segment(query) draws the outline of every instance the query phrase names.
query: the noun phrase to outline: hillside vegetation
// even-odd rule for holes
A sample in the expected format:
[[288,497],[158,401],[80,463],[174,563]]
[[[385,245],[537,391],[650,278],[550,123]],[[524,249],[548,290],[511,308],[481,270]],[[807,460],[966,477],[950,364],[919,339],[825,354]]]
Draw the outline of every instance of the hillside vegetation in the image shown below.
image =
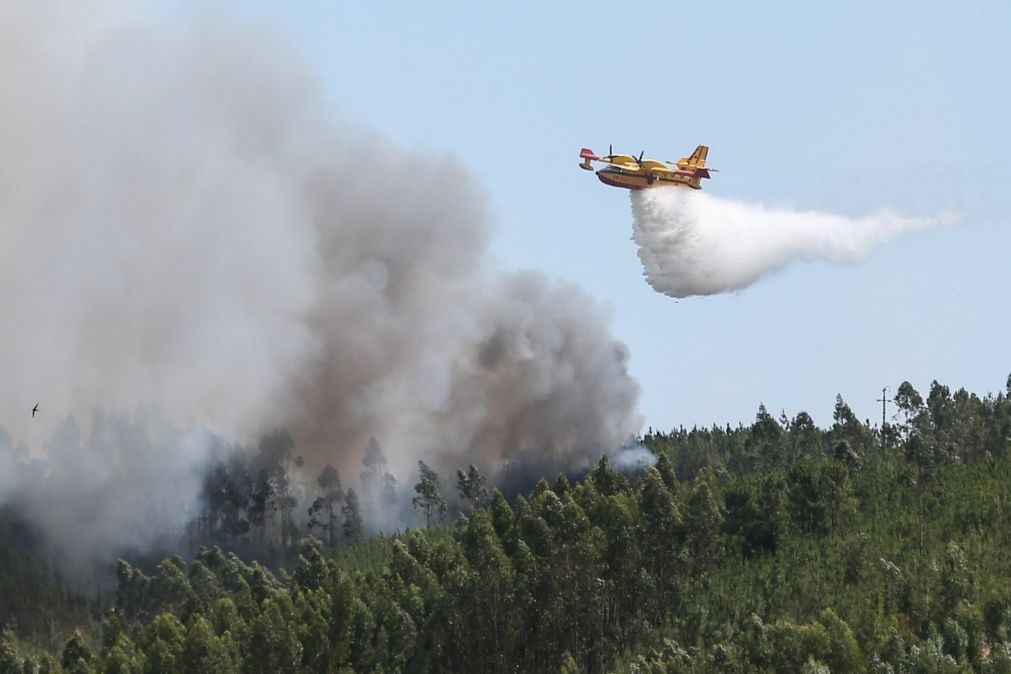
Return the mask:
[[419,481],[417,505],[433,520],[432,528],[360,541],[361,521],[339,532],[337,519],[316,539],[298,532],[300,555],[289,565],[244,561],[216,544],[203,547],[190,562],[175,556],[145,570],[121,560],[116,595],[103,602],[94,627],[84,626],[48,653],[27,627],[12,624],[0,645],[0,672],[638,672],[1011,672],[1011,378],[1008,392],[983,398],[934,383],[925,399],[905,382],[897,391],[894,421],[881,428],[859,421],[839,397],[831,428],[818,429],[806,413],[776,418],[761,406],[751,426],[649,432],[641,441],[659,458],[655,466],[628,476],[603,459],[580,480],[545,476],[532,491],[509,502],[497,490],[487,495],[477,474],[460,472],[458,487],[472,506],[451,522],[439,523],[438,481]]

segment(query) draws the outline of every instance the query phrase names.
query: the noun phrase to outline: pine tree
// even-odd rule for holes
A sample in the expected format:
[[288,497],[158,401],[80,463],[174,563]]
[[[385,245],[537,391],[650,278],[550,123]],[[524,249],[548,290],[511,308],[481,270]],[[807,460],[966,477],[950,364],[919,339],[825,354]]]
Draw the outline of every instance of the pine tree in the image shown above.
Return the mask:
[[414,488],[417,494],[412,500],[414,507],[424,512],[426,520],[426,527],[430,527],[433,517],[438,518],[448,510],[447,505],[442,496],[438,475],[422,461],[419,460],[419,471],[420,479]]
[[341,506],[344,496],[338,471],[328,464],[321,472],[317,478],[317,483],[322,493],[313,501],[308,510],[309,518],[308,525],[310,529],[317,528],[325,530],[328,536],[328,542],[331,546],[336,542],[338,522],[337,513]]
[[366,498],[372,497],[378,492],[382,499],[388,502],[393,500],[396,480],[386,469],[387,461],[378,442],[374,437],[370,437],[363,459],[364,470],[360,476],[361,483],[364,490]]
[[353,489],[349,489],[346,495],[341,509],[344,517],[343,530],[345,539],[351,542],[357,542],[363,539],[363,524],[358,496]]
[[483,506],[487,500],[488,492],[485,479],[474,465],[470,464],[466,473],[460,470],[457,471],[458,479],[457,488],[462,499],[469,502],[474,507]]
[[79,631],[75,631],[65,644],[61,658],[61,663],[66,674],[90,674],[92,671],[91,663],[94,659],[94,655],[84,640]]

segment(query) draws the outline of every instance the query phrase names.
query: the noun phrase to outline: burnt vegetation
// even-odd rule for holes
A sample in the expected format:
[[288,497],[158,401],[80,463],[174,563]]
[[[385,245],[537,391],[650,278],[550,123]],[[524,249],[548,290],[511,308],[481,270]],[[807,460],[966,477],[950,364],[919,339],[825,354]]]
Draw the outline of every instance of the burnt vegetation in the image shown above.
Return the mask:
[[[906,382],[897,390],[893,419],[882,427],[858,420],[842,398],[837,398],[831,428],[818,428],[807,413],[775,417],[762,405],[751,425],[650,432],[640,439],[658,458],[656,465],[630,475],[620,472],[605,458],[580,479],[546,475],[532,488],[508,500],[471,465],[456,472],[455,483],[421,462],[416,485],[399,492],[377,442],[366,448],[358,495],[331,466],[306,480],[290,435],[270,434],[248,458],[220,463],[206,476],[204,509],[187,532],[197,550],[188,561],[177,555],[157,562],[119,561],[115,589],[84,601],[67,594],[39,556],[22,556],[16,543],[5,546],[6,563],[0,570],[5,627],[0,648],[0,672],[926,672],[1011,671],[1011,573],[1006,552],[1011,544],[1011,377],[1006,392],[982,397],[934,383],[925,397]],[[384,507],[401,508],[409,488],[422,527],[401,533],[364,536]],[[25,528],[5,523],[11,541],[31,538]]]

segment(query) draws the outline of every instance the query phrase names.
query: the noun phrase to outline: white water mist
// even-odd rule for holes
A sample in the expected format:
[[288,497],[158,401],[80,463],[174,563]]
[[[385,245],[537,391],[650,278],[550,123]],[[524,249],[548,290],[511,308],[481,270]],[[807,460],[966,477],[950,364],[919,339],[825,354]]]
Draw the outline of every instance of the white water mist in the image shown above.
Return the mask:
[[745,288],[761,278],[799,260],[822,259],[835,264],[850,264],[860,261],[873,249],[901,233],[934,225],[951,219],[906,217],[886,211],[856,218],[813,211],[796,211],[726,199],[702,192],[678,188],[659,188],[631,193],[634,235],[647,282],[657,291],[675,298],[722,293]]

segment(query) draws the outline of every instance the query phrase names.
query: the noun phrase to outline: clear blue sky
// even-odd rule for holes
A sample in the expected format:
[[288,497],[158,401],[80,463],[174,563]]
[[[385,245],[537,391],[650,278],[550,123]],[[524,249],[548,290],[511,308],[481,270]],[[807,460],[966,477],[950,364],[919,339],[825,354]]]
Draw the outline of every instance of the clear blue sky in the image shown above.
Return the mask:
[[[336,110],[413,149],[455,155],[481,180],[498,230],[491,252],[504,268],[538,270],[579,284],[612,311],[614,334],[631,347],[631,370],[643,387],[641,410],[652,427],[751,421],[760,400],[774,412],[808,410],[820,424],[829,423],[835,393],[841,393],[861,417],[880,418],[879,389],[908,379],[924,393],[932,379],[982,393],[1002,390],[1011,367],[1011,225],[1008,205],[1011,5],[1003,2],[691,3],[580,2],[551,3],[359,2],[253,3],[241,11],[275,24],[298,46],[326,86]],[[913,216],[955,209],[962,220],[954,227],[906,235],[879,249],[860,265],[844,268],[816,262],[798,264],[737,294],[673,302],[646,286],[632,241],[628,193],[603,186],[576,166],[580,146],[604,150],[608,145],[673,160],[702,143],[710,145],[710,162],[723,171],[705,187],[719,196],[856,215],[888,207]]]

